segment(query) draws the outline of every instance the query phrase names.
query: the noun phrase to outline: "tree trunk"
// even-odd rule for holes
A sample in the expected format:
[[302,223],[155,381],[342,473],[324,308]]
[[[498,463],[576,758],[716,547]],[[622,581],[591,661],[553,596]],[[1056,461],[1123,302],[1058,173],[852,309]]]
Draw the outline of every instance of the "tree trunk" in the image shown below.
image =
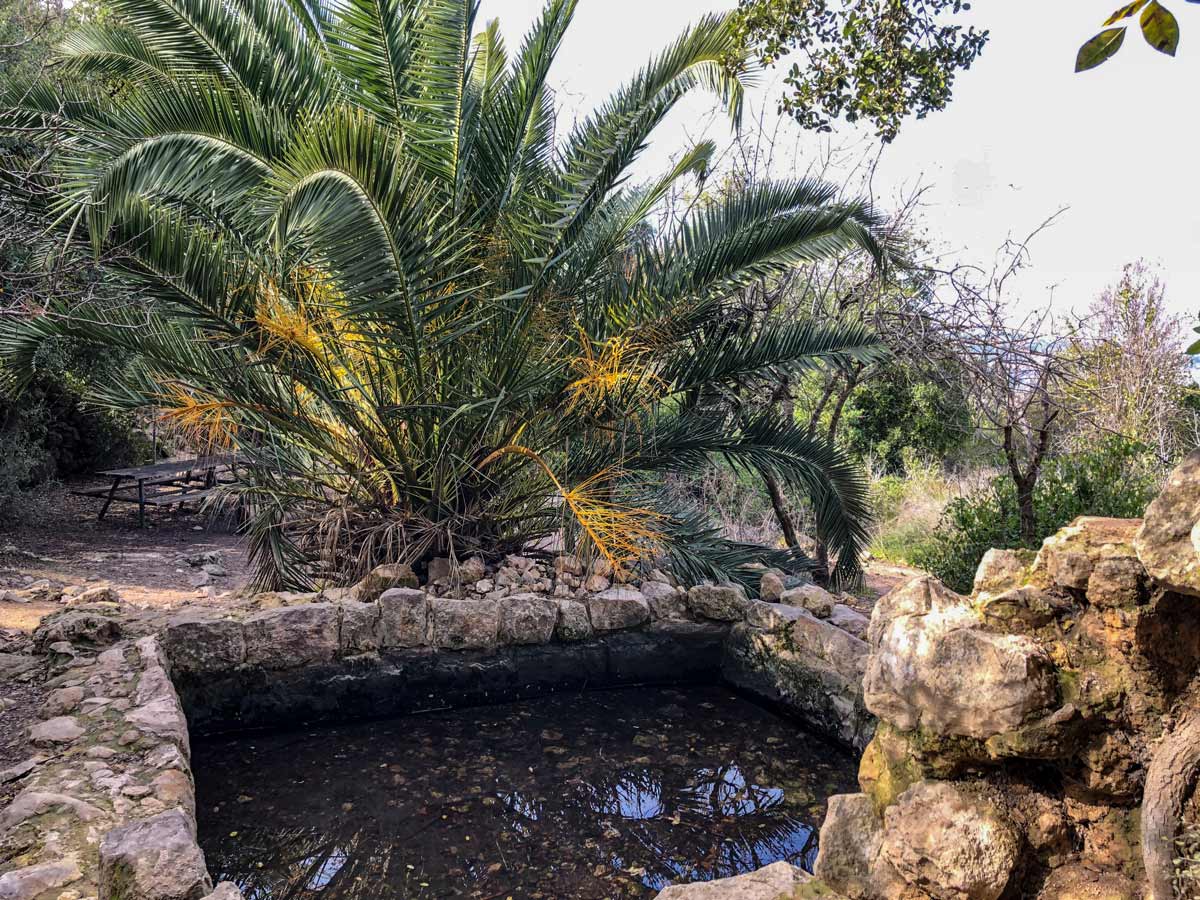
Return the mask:
[[1175,843],[1180,830],[1185,804],[1200,782],[1200,709],[1193,705],[1187,707],[1180,722],[1155,750],[1146,775],[1141,818],[1141,837],[1143,860],[1152,900],[1173,900],[1174,860],[1177,854]]
[[1034,501],[1034,484],[1032,480],[1021,479],[1016,482],[1020,537],[1023,543],[1032,546],[1037,545],[1039,537],[1036,520],[1036,511]]
[[762,475],[768,491],[773,509],[785,541],[786,545],[791,548],[797,547],[799,543],[797,532],[789,514],[780,484],[772,473],[763,471]]

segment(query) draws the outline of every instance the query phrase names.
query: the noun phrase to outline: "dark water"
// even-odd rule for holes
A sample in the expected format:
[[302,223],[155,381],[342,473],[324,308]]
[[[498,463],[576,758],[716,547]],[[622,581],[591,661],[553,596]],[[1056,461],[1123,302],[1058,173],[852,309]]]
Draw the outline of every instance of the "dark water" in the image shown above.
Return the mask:
[[214,880],[234,880],[250,900],[297,898],[400,900],[411,898],[648,898],[670,883],[730,876],[783,858],[810,869],[826,796],[854,789],[851,758],[802,732],[793,724],[717,686],[682,689],[632,689],[571,695],[320,730],[201,743],[194,750],[201,842]]

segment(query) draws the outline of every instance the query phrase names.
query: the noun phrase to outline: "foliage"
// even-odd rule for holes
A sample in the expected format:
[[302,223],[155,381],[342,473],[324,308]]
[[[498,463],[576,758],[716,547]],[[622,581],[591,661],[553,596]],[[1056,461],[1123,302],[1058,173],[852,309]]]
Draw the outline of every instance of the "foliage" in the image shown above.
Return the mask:
[[[1110,59],[1123,45],[1129,20],[1140,12],[1138,23],[1143,36],[1147,43],[1155,49],[1170,56],[1175,55],[1180,39],[1180,30],[1176,17],[1159,0],[1133,0],[1117,8],[1103,24],[1103,29],[1083,44],[1078,51],[1074,71],[1079,72],[1095,68]],[[1200,0],[1187,0],[1194,3]]]
[[756,48],[764,65],[772,65],[795,49],[805,57],[791,66],[784,81],[789,88],[780,105],[805,127],[829,132],[835,119],[871,121],[884,141],[893,140],[907,116],[923,117],[948,105],[956,71],[968,69],[985,45],[989,33],[944,20],[970,10],[971,4],[962,0],[920,0],[911,3],[894,0],[855,0],[833,3],[828,0],[740,0],[738,26],[745,39]]
[[938,383],[903,365],[893,363],[883,375],[858,387],[849,398],[844,415],[842,439],[846,447],[859,458],[873,460],[891,474],[905,470],[905,454],[943,459],[966,442],[973,431],[971,412],[964,399],[953,388]]
[[1067,389],[1071,397],[1067,406],[1077,411],[1070,429],[1073,445],[1086,445],[1110,433],[1147,444],[1165,463],[1197,445],[1197,418],[1188,405],[1199,392],[1192,378],[1189,358],[1181,349],[1185,334],[1182,318],[1170,312],[1165,299],[1165,286],[1144,261],[1126,264],[1118,281],[1104,290],[1079,323],[1069,349],[1074,365],[1074,376]]
[[833,445],[770,416],[740,417],[722,396],[729,383],[757,373],[804,370],[823,363],[876,360],[882,350],[867,328],[806,323],[746,323],[728,299],[749,281],[858,246],[883,259],[876,216],[865,203],[838,201],[833,188],[811,180],[765,183],[720,199],[656,229],[648,217],[674,184],[707,171],[713,145],[693,146],[664,176],[638,187],[626,175],[657,125],[683,95],[701,87],[715,92],[737,119],[746,69],[730,17],[703,17],[591,115],[560,135],[546,76],[575,12],[576,0],[550,0],[515,54],[507,52],[494,22],[475,35],[475,4],[464,0],[356,0],[337,6],[303,0],[111,0],[109,21],[78,29],[61,45],[61,66],[102,82],[78,88],[65,104],[43,84],[33,84],[12,124],[67,133],[57,171],[66,193],[56,212],[75,240],[123,251],[112,263],[144,286],[154,302],[79,313],[55,307],[0,336],[2,358],[21,378],[45,336],[68,335],[135,355],[120,377],[96,384],[96,396],[118,410],[158,408],[173,426],[209,443],[237,445],[248,477],[235,496],[244,504],[259,586],[302,586],[327,578],[350,579],[381,561],[512,550],[564,528],[567,543],[627,565],[635,554],[668,553],[689,576],[750,578],[749,562],[798,565],[802,558],[724,541],[703,521],[671,510],[656,487],[664,476],[721,461],[742,471],[769,472],[812,499],[843,578],[855,577],[869,512],[862,473]]
[[1036,548],[1046,538],[1079,516],[1090,515],[1129,518],[1139,517],[1160,486],[1163,473],[1145,446],[1114,437],[1089,451],[1050,460],[1037,484],[1034,497],[1037,532],[1035,541],[1022,540],[1015,489],[1011,480],[998,476],[987,489],[949,502],[929,544],[913,554],[913,564],[932,573],[958,592],[969,591],[980,559],[989,548]]

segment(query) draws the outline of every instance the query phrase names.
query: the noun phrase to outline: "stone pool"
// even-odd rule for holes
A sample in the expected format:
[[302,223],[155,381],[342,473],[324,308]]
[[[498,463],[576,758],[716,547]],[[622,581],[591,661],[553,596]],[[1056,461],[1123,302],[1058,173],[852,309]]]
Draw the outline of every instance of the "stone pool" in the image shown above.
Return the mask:
[[855,762],[848,754],[722,685],[692,685],[685,688],[647,687],[560,694],[496,705],[428,712],[385,721],[198,741],[193,748],[199,837],[213,881],[236,881],[248,900],[375,898],[649,898],[667,884],[727,877],[783,859],[810,870],[827,796],[855,790]]

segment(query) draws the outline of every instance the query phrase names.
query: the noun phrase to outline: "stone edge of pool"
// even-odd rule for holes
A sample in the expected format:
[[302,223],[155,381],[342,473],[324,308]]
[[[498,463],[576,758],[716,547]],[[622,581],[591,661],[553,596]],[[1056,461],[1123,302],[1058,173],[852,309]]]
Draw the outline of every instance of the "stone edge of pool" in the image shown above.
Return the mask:
[[[92,655],[61,659],[41,721],[29,730],[38,755],[0,774],[0,781],[19,781],[21,790],[0,816],[0,900],[235,900],[242,895],[233,884],[212,885],[196,836],[196,801],[190,763],[189,724],[193,734],[409,714],[429,709],[508,701],[554,692],[650,683],[724,682],[795,717],[811,731],[860,752],[872,735],[875,721],[863,706],[861,684],[869,647],[861,638],[798,607],[747,600],[735,587],[703,586],[676,607],[651,606],[635,593],[614,589],[581,601],[560,601],[529,594],[478,602],[432,598],[415,589],[391,589],[374,601],[309,602],[233,618],[211,608],[184,612],[137,639],[123,639],[120,619],[80,608],[62,616],[58,636],[111,647]],[[712,897],[776,897],[808,878],[792,866],[777,864],[734,879],[666,889],[665,896]],[[56,642],[43,640],[43,651],[54,657]]]

